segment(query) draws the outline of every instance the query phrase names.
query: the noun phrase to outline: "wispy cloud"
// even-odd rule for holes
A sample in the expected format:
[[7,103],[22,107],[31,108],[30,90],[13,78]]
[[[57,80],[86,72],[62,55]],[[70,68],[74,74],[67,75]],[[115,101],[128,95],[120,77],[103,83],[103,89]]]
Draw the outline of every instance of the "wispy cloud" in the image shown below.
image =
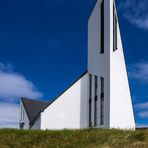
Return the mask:
[[140,110],[142,110],[147,109],[148,111],[148,102],[144,102],[146,103],[139,103],[135,105],[135,109]]
[[23,97],[27,97],[35,99],[37,98],[41,98],[43,95],[42,93],[38,91],[33,83],[25,78],[22,74],[15,72],[12,67],[14,67],[10,64],[6,64],[0,63],[0,99],[9,101],[13,101],[17,99],[18,99],[23,96]]
[[129,74],[130,78],[138,80],[145,82],[148,82],[148,62],[142,62],[144,61],[133,64],[129,66]]
[[143,112],[139,112],[138,115],[139,117],[144,118],[148,118],[148,111],[141,111]]
[[[146,61],[140,61],[140,62],[133,64],[129,66],[129,75],[130,79],[132,79],[140,84],[145,85],[145,87],[148,83],[148,62]],[[145,103],[138,103],[134,105],[135,111],[136,109],[137,115],[141,118],[148,118],[148,102],[143,102]]]
[[18,104],[8,103],[1,102],[0,105],[0,128],[18,128],[19,126],[19,106]]
[[13,64],[8,63],[4,64],[5,63],[0,63],[0,71],[11,72],[13,72],[14,68],[12,65]]
[[134,106],[135,110],[137,111],[137,115],[141,118],[148,118],[148,102],[143,102],[145,103],[139,103]]
[[120,9],[122,12],[124,17],[131,23],[135,25],[139,28],[145,29],[148,30],[148,0],[126,0],[120,3]]

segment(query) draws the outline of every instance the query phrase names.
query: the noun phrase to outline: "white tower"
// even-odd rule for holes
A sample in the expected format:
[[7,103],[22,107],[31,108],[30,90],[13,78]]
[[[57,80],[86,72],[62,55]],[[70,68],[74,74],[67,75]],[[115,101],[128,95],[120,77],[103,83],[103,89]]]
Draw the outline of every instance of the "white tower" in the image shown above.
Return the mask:
[[97,127],[108,128],[135,129],[135,125],[134,116],[132,105],[130,92],[128,79],[125,62],[122,44],[121,39],[116,10],[116,6],[115,5],[114,0],[98,0],[89,20],[88,29],[88,63],[89,83],[91,90],[89,88],[89,98],[91,102],[89,106],[90,118],[90,126],[94,126],[97,121]]

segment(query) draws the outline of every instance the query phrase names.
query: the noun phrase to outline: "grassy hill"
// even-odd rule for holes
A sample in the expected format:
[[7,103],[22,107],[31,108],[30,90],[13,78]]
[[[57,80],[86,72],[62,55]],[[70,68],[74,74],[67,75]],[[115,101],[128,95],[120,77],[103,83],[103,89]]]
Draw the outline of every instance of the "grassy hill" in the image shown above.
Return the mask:
[[108,148],[114,148],[118,147],[124,148],[122,147],[129,148],[140,148],[138,147],[144,148],[148,148],[148,130],[141,130],[134,132],[135,131],[131,131],[113,130],[115,129],[109,130],[97,129],[77,130],[72,130],[52,131],[34,131],[7,129],[3,129],[1,130],[0,131],[0,148],[30,148],[59,148],[63,147],[72,148],[99,148],[103,147]]

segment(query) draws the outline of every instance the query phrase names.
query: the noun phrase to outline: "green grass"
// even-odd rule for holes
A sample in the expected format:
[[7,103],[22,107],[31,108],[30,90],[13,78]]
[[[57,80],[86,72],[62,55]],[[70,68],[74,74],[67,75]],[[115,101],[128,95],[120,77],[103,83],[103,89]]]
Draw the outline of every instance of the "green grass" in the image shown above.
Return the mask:
[[144,148],[148,148],[148,130],[140,130],[135,132],[133,131],[126,131],[111,129],[113,130],[99,129],[75,130],[71,130],[51,131],[47,131],[49,130],[43,131],[32,131],[24,130],[5,129],[1,129],[0,132],[0,148],[59,148],[63,147],[70,148],[99,148],[103,147],[108,148],[140,148],[138,147]]

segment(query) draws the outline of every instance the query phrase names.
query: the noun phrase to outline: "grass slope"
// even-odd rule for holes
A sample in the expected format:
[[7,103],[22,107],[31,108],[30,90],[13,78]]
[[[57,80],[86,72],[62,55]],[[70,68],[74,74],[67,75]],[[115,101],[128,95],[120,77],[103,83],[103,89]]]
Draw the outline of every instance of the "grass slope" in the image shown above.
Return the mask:
[[99,129],[75,130],[71,130],[51,131],[34,131],[7,129],[3,129],[1,130],[0,131],[0,148],[52,148],[59,148],[63,147],[72,148],[99,148],[103,147],[108,148],[117,148],[115,147],[123,148],[121,147],[130,148],[140,148],[138,147],[144,148],[148,148],[148,130],[140,130],[135,132],[133,131],[127,131],[117,130],[111,129],[113,130]]

